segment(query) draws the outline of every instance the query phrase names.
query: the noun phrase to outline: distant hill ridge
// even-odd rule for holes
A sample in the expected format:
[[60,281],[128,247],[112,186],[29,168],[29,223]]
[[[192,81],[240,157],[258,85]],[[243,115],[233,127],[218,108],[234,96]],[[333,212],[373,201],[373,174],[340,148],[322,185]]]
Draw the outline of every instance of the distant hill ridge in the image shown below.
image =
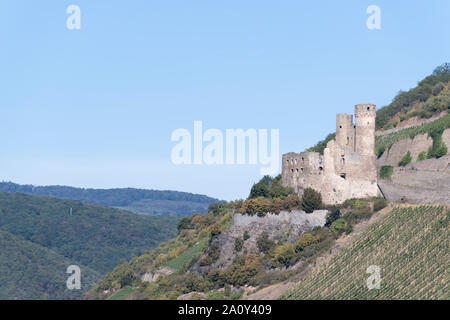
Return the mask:
[[79,188],[67,186],[44,186],[22,185],[11,182],[0,182],[0,192],[15,193],[23,193],[38,196],[49,196],[57,198],[66,199],[79,200],[84,202],[125,209],[136,213],[179,216],[190,215],[195,212],[207,212],[208,205],[214,202],[218,202],[219,200],[205,195],[195,194],[184,192],[164,190],[154,190],[130,188],[101,189],[83,188]]

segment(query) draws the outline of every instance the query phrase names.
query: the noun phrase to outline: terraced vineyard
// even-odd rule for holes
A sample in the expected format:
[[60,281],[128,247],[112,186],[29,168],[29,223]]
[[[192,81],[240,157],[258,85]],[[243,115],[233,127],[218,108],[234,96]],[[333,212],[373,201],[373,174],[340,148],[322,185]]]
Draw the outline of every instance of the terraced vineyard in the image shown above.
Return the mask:
[[[449,281],[450,277],[449,230],[450,206],[421,206],[395,207],[392,211],[370,226],[355,242],[351,247],[344,249],[333,257],[330,261],[312,272],[299,282],[298,286],[284,294],[283,299],[450,299]],[[366,273],[367,267],[375,265],[381,268],[381,288],[369,290],[366,285],[366,281],[370,274]]]

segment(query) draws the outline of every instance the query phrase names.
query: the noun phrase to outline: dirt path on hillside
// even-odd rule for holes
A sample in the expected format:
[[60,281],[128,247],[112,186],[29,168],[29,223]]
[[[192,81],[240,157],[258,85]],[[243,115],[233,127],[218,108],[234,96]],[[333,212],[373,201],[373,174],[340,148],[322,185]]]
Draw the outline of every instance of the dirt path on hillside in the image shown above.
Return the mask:
[[[330,259],[344,248],[350,247],[353,242],[371,225],[377,221],[382,217],[391,211],[394,205],[390,204],[387,207],[372,215],[370,219],[361,222],[355,225],[351,234],[342,236],[336,240],[332,247],[324,254],[318,257],[315,262],[311,263],[304,271],[287,281],[266,287],[253,293],[249,292],[245,294],[242,300],[270,300],[279,299],[281,295],[293,287],[297,285],[299,281],[311,271],[321,267],[324,264],[331,260]],[[395,206],[413,206],[415,205],[404,204],[400,205],[396,204]]]

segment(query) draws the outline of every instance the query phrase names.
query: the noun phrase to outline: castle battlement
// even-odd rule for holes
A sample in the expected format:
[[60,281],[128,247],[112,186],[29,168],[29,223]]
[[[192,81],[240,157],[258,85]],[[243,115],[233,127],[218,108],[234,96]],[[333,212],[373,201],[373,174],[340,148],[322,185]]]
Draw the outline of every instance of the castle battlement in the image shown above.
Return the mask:
[[377,183],[377,174],[375,156],[375,129],[376,107],[372,104],[357,104],[355,108],[355,123],[353,123],[353,114],[336,114],[336,140],[329,141],[322,155],[317,152],[306,152],[296,153],[292,152],[282,155],[282,179],[283,185],[292,187],[301,196],[305,188],[309,187],[321,192],[325,204],[336,204],[351,198],[359,198],[379,195]]

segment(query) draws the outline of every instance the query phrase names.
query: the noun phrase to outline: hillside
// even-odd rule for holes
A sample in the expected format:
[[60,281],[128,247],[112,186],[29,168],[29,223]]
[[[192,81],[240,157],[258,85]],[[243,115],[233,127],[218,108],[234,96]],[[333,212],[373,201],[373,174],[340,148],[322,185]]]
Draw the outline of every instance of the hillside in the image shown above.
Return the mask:
[[57,198],[66,199],[79,200],[84,202],[119,208],[131,211],[137,213],[159,215],[181,216],[190,215],[195,212],[207,212],[208,205],[219,200],[203,195],[174,191],[164,191],[128,188],[108,189],[88,189],[63,186],[43,186],[21,185],[10,182],[0,182],[0,192],[16,193],[18,192],[36,196],[49,196]]
[[317,210],[321,205],[317,193],[307,192],[301,200],[288,188],[279,188],[280,177],[273,178],[265,177],[253,186],[248,199],[231,202],[224,202],[211,206],[208,214],[197,214],[181,219],[178,225],[178,236],[164,243],[147,253],[120,264],[83,297],[87,299],[239,299],[254,289],[283,281],[301,272],[330,249],[335,241],[345,234],[351,233],[354,225],[369,218],[373,214],[386,206],[384,199],[377,198],[349,200],[340,206],[329,207],[324,210]]
[[87,267],[80,266],[82,271],[81,275],[82,287],[83,291],[77,290],[68,290],[66,287],[66,280],[69,275],[65,273],[69,265],[77,263],[74,260],[66,258],[44,247],[21,238],[5,231],[0,231],[0,241],[1,245],[0,256],[0,300],[41,299],[76,299],[81,297],[82,293],[92,287],[101,277],[99,273]]
[[144,250],[155,247],[158,243],[174,236],[177,217],[158,217],[141,215],[122,210],[85,203],[79,201],[58,199],[49,197],[36,197],[18,193],[0,193],[0,230],[6,231],[22,238],[50,249],[63,256],[74,260],[103,274],[111,270],[119,263],[120,259],[129,259],[132,254],[141,254]]
[[[428,120],[432,120],[444,115],[450,110],[450,63],[445,63],[436,68],[431,74],[419,82],[417,86],[407,91],[400,91],[389,105],[377,109],[376,117],[376,126],[377,134],[389,133],[405,127],[410,127],[416,124],[424,123]],[[324,149],[329,141],[335,139],[335,133],[330,133],[326,138],[307,150],[318,152],[322,154]],[[377,148],[378,156],[382,150]],[[410,130],[414,131],[414,127]]]
[[[449,232],[450,206],[403,206],[395,208],[372,225],[348,248],[344,249],[337,254],[328,262],[315,269],[299,281],[296,287],[285,294],[281,299],[437,299],[450,299],[449,276]],[[369,276],[366,272],[367,267],[375,265],[381,268],[381,288],[369,290],[366,286],[366,281]]]

